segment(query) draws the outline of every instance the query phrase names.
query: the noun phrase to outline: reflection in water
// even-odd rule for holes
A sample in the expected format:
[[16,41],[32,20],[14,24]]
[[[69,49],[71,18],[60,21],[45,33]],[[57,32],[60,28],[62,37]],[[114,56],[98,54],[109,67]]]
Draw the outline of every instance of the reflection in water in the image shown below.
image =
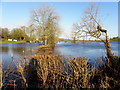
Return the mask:
[[31,44],[25,43],[21,43],[23,44],[10,44],[0,45],[0,50],[2,50],[2,52],[0,52],[1,57],[2,55],[2,59],[4,63],[4,64],[3,68],[6,69],[7,69],[7,68],[10,63],[14,64],[12,60],[15,60],[13,61],[18,60],[19,60],[20,57],[32,55],[36,53],[35,48],[37,48],[37,46],[41,45],[37,43]]
[[8,52],[8,47],[0,47],[1,51]]
[[24,49],[26,48],[21,47],[15,48],[17,47],[13,47],[11,48],[14,53],[21,53],[26,50]]

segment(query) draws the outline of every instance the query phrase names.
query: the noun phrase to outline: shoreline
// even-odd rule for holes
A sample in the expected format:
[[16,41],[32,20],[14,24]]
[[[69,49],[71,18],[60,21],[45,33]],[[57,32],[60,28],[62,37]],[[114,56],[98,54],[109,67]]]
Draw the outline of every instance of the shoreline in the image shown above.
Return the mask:
[[24,43],[26,41],[0,41],[0,44],[15,44],[20,43]]
[[[0,45],[3,44],[14,44],[25,43],[25,41],[0,41]],[[79,41],[83,41],[84,42],[85,41],[90,41],[99,42],[103,42],[101,41],[89,40],[84,40],[84,41],[83,40],[79,40]],[[120,42],[120,41],[109,41],[112,42]],[[65,42],[66,42],[68,41],[63,41]],[[62,42],[62,41],[58,41],[61,42]],[[77,42],[77,41],[76,40],[76,42]]]

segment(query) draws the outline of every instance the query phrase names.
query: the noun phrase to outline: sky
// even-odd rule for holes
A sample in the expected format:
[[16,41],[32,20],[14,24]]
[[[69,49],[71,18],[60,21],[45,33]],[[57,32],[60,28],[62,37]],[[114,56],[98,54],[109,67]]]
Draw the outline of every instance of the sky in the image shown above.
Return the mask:
[[[0,18],[0,27],[6,27],[10,29],[11,31],[14,28],[22,26],[28,26],[30,21],[31,11],[32,9],[36,9],[40,7],[42,5],[50,4],[53,8],[55,8],[58,13],[59,13],[60,17],[60,25],[62,33],[63,34],[59,37],[66,38],[71,38],[71,34],[72,28],[73,23],[79,22],[81,19],[81,18],[83,15],[84,10],[89,6],[90,2],[1,2],[0,5],[0,13],[1,11]],[[116,2],[96,2],[99,8],[100,16],[103,26],[103,28],[108,30],[109,32],[110,37],[113,37],[118,36],[118,3]]]

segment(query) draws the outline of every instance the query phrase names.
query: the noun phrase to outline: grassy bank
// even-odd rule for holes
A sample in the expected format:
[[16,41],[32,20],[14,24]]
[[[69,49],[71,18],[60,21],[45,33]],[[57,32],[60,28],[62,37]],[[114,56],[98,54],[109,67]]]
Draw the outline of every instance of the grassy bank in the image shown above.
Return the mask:
[[0,41],[0,44],[14,44],[19,43],[23,43],[23,41]]
[[114,38],[116,39],[111,39],[112,42],[120,42],[120,38]]
[[[120,38],[113,38],[115,39],[110,39],[111,42],[120,42]],[[74,41],[72,39],[68,39],[60,38],[59,41],[66,41],[64,42],[70,41]],[[78,41],[101,41],[99,40],[75,40]]]

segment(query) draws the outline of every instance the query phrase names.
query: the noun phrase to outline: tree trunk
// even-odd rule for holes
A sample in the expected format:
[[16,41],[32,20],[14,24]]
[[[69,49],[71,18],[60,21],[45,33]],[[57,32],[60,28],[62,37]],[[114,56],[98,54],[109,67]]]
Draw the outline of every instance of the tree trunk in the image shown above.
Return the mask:
[[110,43],[110,41],[107,30],[106,32],[106,39],[104,43],[105,43],[105,44],[107,55],[108,58],[112,58],[114,55],[111,50]]
[[110,60],[114,55],[111,50],[110,43],[109,34],[108,36],[108,31],[103,29],[102,30],[100,26],[97,27],[99,32],[100,30],[101,32],[106,34],[106,40],[103,41],[105,45],[107,54],[107,56]]
[[45,42],[44,40],[45,43],[43,44],[47,45],[48,44],[47,40],[47,36],[45,36]]
[[76,37],[73,38],[73,43],[76,43]]

